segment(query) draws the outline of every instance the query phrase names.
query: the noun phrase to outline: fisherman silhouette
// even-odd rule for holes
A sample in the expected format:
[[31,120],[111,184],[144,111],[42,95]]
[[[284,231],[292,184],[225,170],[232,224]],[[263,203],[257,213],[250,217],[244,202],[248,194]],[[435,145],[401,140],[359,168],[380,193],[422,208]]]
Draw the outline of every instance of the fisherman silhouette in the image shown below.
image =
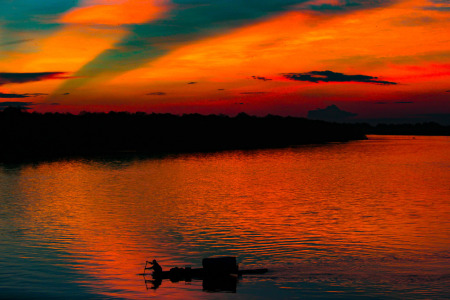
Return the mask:
[[152,264],[152,267],[149,267],[149,269],[153,269],[154,272],[153,273],[154,276],[157,277],[161,276],[163,271],[162,272],[162,268],[155,259],[149,264]]

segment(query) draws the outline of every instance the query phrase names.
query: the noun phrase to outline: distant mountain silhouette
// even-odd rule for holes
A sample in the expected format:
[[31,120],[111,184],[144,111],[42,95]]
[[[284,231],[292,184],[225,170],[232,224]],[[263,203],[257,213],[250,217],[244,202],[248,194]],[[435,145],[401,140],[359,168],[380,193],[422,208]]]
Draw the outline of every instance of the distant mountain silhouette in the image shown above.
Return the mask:
[[308,118],[311,119],[329,121],[343,121],[356,116],[358,115],[355,113],[347,112],[338,108],[336,105],[330,105],[324,109],[320,109],[312,110],[308,112]]

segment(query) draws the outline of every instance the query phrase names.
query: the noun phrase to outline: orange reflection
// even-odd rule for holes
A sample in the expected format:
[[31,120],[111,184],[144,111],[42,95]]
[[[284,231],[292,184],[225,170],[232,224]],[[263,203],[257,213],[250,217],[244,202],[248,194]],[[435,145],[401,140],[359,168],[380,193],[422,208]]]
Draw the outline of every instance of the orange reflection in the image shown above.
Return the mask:
[[[351,257],[350,264],[340,267],[355,267],[351,262],[363,262],[362,272],[395,272],[399,268],[406,268],[412,272],[430,272],[429,264],[448,250],[448,187],[449,174],[441,163],[448,161],[448,153],[443,151],[450,141],[447,137],[403,137],[392,141],[376,138],[369,141],[289,149],[190,155],[162,159],[97,163],[90,161],[58,162],[23,168],[19,188],[30,202],[26,213],[29,223],[43,231],[51,246],[70,254],[68,263],[90,277],[84,283],[103,295],[137,298],[147,292],[140,277],[135,275],[141,272],[145,260],[156,257],[164,268],[190,263],[198,267],[201,257],[219,254],[228,254],[244,257],[246,265],[295,264],[324,259],[332,264],[339,264]],[[176,285],[176,297],[171,289],[162,289],[157,294],[181,298],[183,289],[199,290],[199,286]]]
[[[183,264],[160,249],[165,242],[157,237],[152,230],[159,222],[154,216],[150,203],[132,204],[123,206],[122,197],[132,191],[107,179],[101,165],[92,165],[81,162],[63,162],[52,164],[44,164],[22,170],[23,176],[42,174],[47,178],[43,181],[33,179],[23,192],[32,194],[36,201],[30,202],[27,212],[30,218],[45,234],[45,238],[55,250],[71,253],[67,266],[74,268],[91,278],[79,284],[92,286],[92,292],[106,296],[119,297],[125,294],[127,299],[140,299],[149,294],[145,286],[143,277],[136,274],[142,273],[145,261],[156,257],[165,268]],[[110,169],[114,177],[119,176],[122,171],[129,172],[121,167]],[[143,221],[139,226],[133,220]],[[183,291],[176,291],[174,295],[181,294]],[[100,191],[98,186],[103,186],[104,190]],[[170,286],[169,282],[164,286]]]

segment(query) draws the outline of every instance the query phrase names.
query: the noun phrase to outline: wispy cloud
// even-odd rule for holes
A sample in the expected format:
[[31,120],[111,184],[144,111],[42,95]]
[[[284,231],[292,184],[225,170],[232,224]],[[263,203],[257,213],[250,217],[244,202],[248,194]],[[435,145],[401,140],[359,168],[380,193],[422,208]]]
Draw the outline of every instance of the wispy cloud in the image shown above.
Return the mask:
[[250,95],[260,95],[268,93],[266,92],[242,92],[239,94]]
[[47,95],[49,94],[43,93],[26,93],[22,94],[8,93],[0,93],[0,98],[24,98],[35,97]]
[[1,43],[0,42],[0,47],[2,46],[6,46],[18,44],[24,43],[33,40],[31,39],[23,39],[19,40],[15,40],[7,42]]
[[39,81],[53,79],[67,79],[71,77],[66,76],[67,72],[38,72],[36,73],[0,73],[0,85],[10,84],[17,83],[23,83]]
[[145,23],[160,16],[167,8],[164,1],[138,0],[129,0],[125,1],[121,0],[110,0],[106,1],[84,1],[84,5],[75,8],[64,14],[60,20],[61,23],[91,25],[104,25],[115,26],[127,24],[136,24]]
[[261,76],[252,76],[253,79],[258,80],[267,81],[271,81],[272,79]]
[[31,102],[13,101],[3,101],[5,102],[0,102],[0,110],[2,110],[8,107],[14,107],[29,110],[27,109],[31,109],[31,106],[52,106],[61,105],[58,103],[39,103]]
[[399,101],[391,102],[381,101],[377,101],[379,102],[375,102],[375,104],[412,104],[415,102],[413,101]]
[[330,71],[314,71],[303,73],[284,73],[282,74],[285,78],[296,81],[305,81],[317,83],[322,82],[354,82],[369,83],[385,85],[394,85],[398,83],[388,81],[378,80],[378,77],[369,76],[365,75],[348,75],[341,73]]
[[6,102],[0,102],[0,110],[2,110],[8,107],[14,107],[24,109],[32,109],[29,107],[35,104],[32,102],[26,102],[12,101],[8,101]]
[[167,94],[164,92],[150,92],[152,93],[148,93],[145,95],[154,96],[163,96]]
[[336,1],[309,1],[301,7],[312,10],[319,13],[326,13],[330,14],[343,13],[356,10],[363,9],[373,8],[392,4],[396,2],[395,0],[340,0]]
[[24,94],[12,94],[4,93],[0,93],[0,98],[5,98],[7,99],[12,98],[10,99],[17,98],[26,98],[31,97]]
[[412,15],[410,16],[403,16],[399,18],[393,20],[392,24],[396,26],[406,26],[410,27],[427,25],[437,21],[436,20],[429,16],[425,15]]
[[428,10],[432,10],[446,12],[450,11],[450,4],[448,0],[431,0],[429,1],[430,5],[423,7],[423,9]]

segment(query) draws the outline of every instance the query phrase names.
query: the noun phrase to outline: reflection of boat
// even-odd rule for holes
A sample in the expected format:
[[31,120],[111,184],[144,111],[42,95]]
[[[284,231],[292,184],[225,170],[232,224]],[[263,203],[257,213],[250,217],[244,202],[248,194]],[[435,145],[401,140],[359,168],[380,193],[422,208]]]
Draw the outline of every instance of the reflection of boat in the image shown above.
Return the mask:
[[258,269],[239,270],[238,265],[236,261],[236,257],[214,257],[202,259],[202,264],[203,268],[192,268],[189,266],[182,268],[175,267],[167,271],[148,273],[145,272],[153,268],[147,266],[153,264],[147,261],[142,275],[146,276],[150,275],[154,278],[151,280],[145,280],[146,283],[153,283],[153,289],[158,288],[163,279],[169,279],[173,282],[185,281],[189,283],[192,279],[197,280],[203,280],[203,289],[206,291],[215,292],[219,291],[236,292],[237,279],[240,276],[248,274],[261,274],[265,273],[269,270],[264,268]]

